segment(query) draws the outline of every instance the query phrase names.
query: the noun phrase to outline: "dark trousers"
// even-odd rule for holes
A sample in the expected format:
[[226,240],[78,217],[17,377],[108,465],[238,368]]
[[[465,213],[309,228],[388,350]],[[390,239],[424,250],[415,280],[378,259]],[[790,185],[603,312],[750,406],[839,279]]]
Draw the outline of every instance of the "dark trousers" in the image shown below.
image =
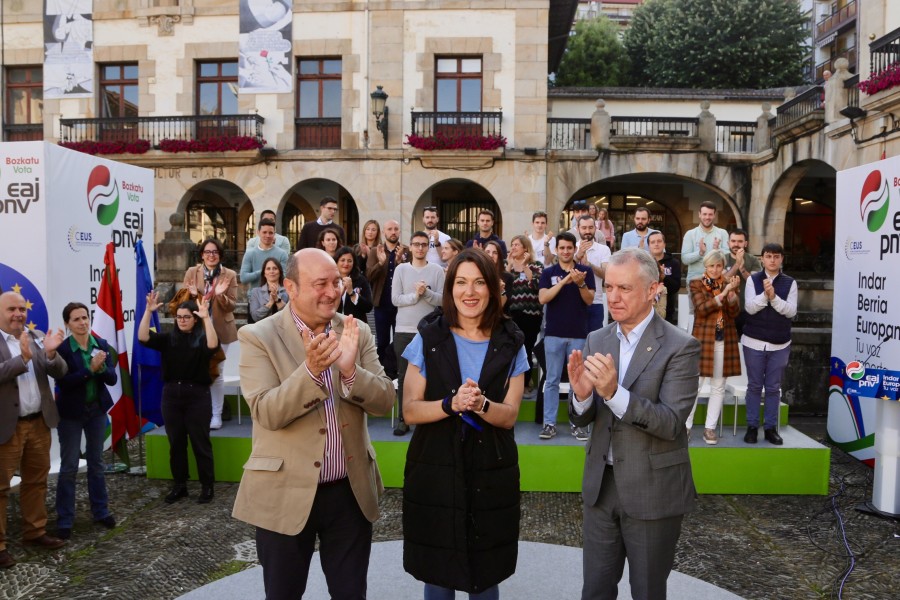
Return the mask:
[[408,345],[415,337],[415,333],[394,333],[394,351],[397,359],[398,367],[398,386],[397,390],[398,404],[398,410],[401,422],[403,419],[403,388],[408,362],[402,355]]
[[320,561],[332,600],[354,600],[366,598],[366,587],[372,535],[372,525],[365,517],[356,502],[348,478],[338,482],[319,486],[305,528],[298,535],[285,535],[261,528],[256,529],[256,541],[258,557],[263,570],[264,585],[267,600],[293,600],[302,598],[306,588],[310,563],[317,536],[319,540]]
[[391,345],[391,341],[392,333],[396,323],[397,308],[392,305],[386,306],[378,306],[374,308],[374,312],[376,332],[376,347],[379,360],[387,375],[392,379],[397,378],[398,373],[397,368],[397,358]]
[[608,466],[604,471],[600,494],[597,503],[592,506],[585,506],[583,524],[584,530],[583,563],[584,583],[581,600],[611,600],[617,597],[619,581],[622,577],[626,555],[628,560],[632,598],[644,600],[662,600],[666,598],[667,580],[674,562],[675,550],[683,519],[681,515],[655,520],[643,520],[629,517],[624,510],[616,485],[613,469]]
[[[512,313],[513,320],[525,336],[524,344],[527,360],[530,367],[537,337],[540,332],[541,324],[543,319],[543,315],[532,315],[516,311]],[[530,378],[530,374],[526,381],[526,385],[528,385]]]
[[197,465],[199,481],[205,486],[212,486],[214,482],[213,452],[210,437],[209,424],[212,413],[210,387],[206,385],[189,383],[167,382],[164,386],[162,396],[162,412],[170,448],[170,466],[175,484],[184,484],[189,477],[187,449],[189,438]]

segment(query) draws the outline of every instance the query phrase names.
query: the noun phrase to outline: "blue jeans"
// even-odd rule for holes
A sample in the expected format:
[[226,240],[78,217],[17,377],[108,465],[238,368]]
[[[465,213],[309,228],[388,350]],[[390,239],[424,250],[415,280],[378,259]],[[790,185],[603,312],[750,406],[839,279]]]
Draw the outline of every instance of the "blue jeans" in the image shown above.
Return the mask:
[[551,336],[545,336],[544,340],[546,363],[546,377],[544,389],[544,408],[543,425],[556,424],[559,401],[559,385],[562,373],[571,352],[575,350],[583,350],[585,338],[563,338]]
[[588,307],[588,333],[604,327],[604,304],[593,304]]
[[[424,587],[424,600],[454,600],[455,596],[455,591],[451,589],[438,586],[426,583]],[[481,592],[468,594],[469,600],[499,600],[499,587],[496,585]]]
[[87,416],[77,419],[61,418],[57,427],[60,446],[61,464],[56,494],[57,527],[71,529],[74,523],[75,511],[75,487],[83,431],[86,440],[87,482],[93,520],[100,520],[110,515],[102,455],[107,423],[107,415],[98,408]]
[[758,351],[744,346],[743,351],[747,373],[746,412],[746,421],[748,426],[759,427],[759,408],[762,390],[765,390],[764,429],[775,429],[777,425],[780,400],[780,392],[782,377],[790,355],[790,346],[781,350],[773,351]]

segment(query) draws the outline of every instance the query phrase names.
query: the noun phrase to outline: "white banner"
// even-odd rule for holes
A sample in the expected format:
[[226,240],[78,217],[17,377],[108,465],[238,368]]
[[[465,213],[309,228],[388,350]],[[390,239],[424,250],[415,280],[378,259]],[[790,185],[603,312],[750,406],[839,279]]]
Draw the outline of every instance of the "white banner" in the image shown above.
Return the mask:
[[43,91],[44,99],[77,98],[89,98],[93,96],[94,86],[92,0],[44,0],[44,40]]
[[293,90],[292,65],[292,27],[293,15],[292,0],[240,0],[239,71],[239,93],[289,93]]
[[122,288],[127,340],[132,340],[136,268],[133,249],[139,234],[145,233],[148,244],[148,261],[153,271],[154,193],[153,171],[69,150],[43,142],[0,143],[0,188],[2,195],[0,207],[0,284],[5,292],[18,284],[29,294],[22,293],[30,304],[27,320],[39,329],[64,327],[61,310],[68,302],[77,301],[94,308],[104,265],[104,245],[111,240],[116,243],[116,261]]
[[900,156],[839,172],[837,178],[836,239],[832,350],[829,392],[828,435],[838,446],[872,465],[875,455],[874,438],[878,402],[896,401],[900,395],[900,256]]

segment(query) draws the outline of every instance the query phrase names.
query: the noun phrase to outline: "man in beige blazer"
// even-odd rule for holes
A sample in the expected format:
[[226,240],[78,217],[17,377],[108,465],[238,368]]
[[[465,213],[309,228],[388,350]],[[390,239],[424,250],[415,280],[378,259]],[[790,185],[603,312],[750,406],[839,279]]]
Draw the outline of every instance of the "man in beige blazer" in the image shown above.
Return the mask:
[[232,516],[255,526],[258,557],[263,568],[266,599],[296,598],[305,590],[310,560],[318,536],[321,562],[332,599],[364,598],[373,522],[378,518],[378,498],[383,489],[367,427],[367,414],[382,415],[389,411],[395,398],[394,389],[378,360],[372,334],[353,318],[335,314],[342,279],[332,258],[322,250],[309,248],[291,255],[284,284],[290,298],[289,307],[274,317],[242,328],[238,335],[241,346],[240,374],[242,391],[250,407],[253,424],[252,452],[244,471]]
[[36,331],[29,331],[26,322],[26,300],[16,292],[0,293],[0,410],[0,568],[11,568],[16,562],[8,552],[6,539],[7,501],[12,477],[18,471],[21,477],[19,502],[23,521],[23,537],[25,544],[51,549],[62,547],[66,541],[46,534],[47,513],[45,501],[50,467],[51,430],[60,421],[47,375],[58,379],[66,374],[68,366],[56,350],[63,341],[63,330],[51,331],[45,336]]

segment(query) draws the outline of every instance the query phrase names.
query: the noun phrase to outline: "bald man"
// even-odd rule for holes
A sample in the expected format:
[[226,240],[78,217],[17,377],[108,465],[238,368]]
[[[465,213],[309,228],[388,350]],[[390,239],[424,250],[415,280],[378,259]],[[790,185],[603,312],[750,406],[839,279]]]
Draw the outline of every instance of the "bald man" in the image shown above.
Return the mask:
[[375,247],[375,252],[368,252],[366,271],[366,276],[372,288],[378,357],[391,380],[397,378],[397,358],[391,344],[392,334],[396,325],[397,309],[392,302],[392,285],[394,270],[398,264],[408,262],[411,258],[410,249],[399,242],[400,226],[396,220],[389,220],[384,223],[383,233],[385,242]]
[[62,329],[44,335],[37,331],[28,330],[26,323],[26,300],[17,292],[0,293],[0,333],[4,339],[0,346],[0,568],[9,568],[16,562],[7,550],[7,503],[11,479],[18,470],[20,475],[20,505],[23,522],[23,540],[25,544],[50,549],[62,547],[66,541],[46,534],[47,514],[45,502],[50,465],[51,429],[58,424],[59,418],[47,375],[60,379],[67,371],[66,363],[56,351],[64,337]]
[[268,600],[302,597],[315,544],[318,537],[321,563],[331,598],[364,598],[372,534],[372,524],[379,516],[378,499],[383,489],[367,427],[367,415],[381,416],[389,411],[395,398],[393,385],[378,360],[370,328],[358,324],[354,317],[335,313],[341,290],[341,278],[334,260],[321,249],[303,249],[290,258],[284,284],[290,299],[288,307],[277,315],[239,329],[241,388],[250,408],[253,426],[251,455],[246,464],[232,515],[256,527],[256,544]]

